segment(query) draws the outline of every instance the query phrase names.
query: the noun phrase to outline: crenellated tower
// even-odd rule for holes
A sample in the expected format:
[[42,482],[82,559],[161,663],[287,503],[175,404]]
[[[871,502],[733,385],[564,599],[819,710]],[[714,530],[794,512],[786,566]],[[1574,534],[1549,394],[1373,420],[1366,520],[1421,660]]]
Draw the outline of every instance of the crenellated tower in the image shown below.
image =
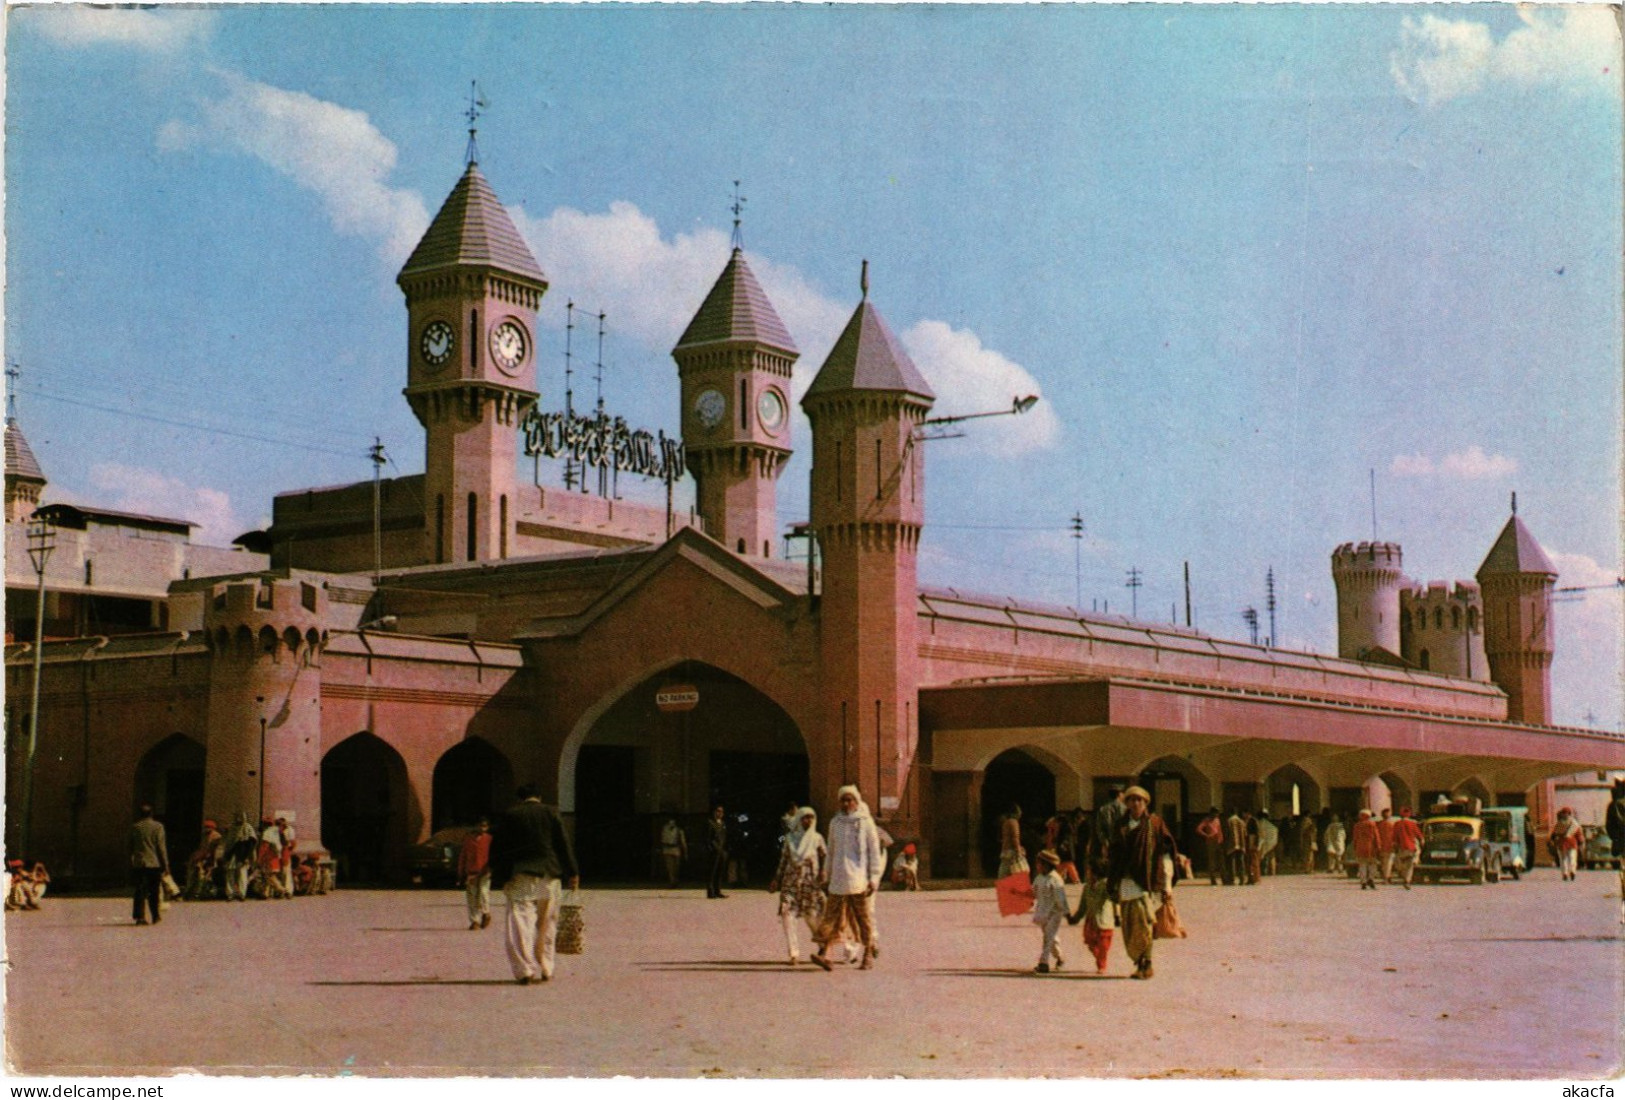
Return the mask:
[[1338,653],[1341,658],[1360,660],[1381,659],[1381,654],[1401,658],[1402,648],[1398,595],[1406,582],[1402,569],[1402,552],[1400,544],[1384,542],[1343,543],[1332,553],[1332,572],[1337,594],[1338,626]]
[[822,744],[829,748],[814,765],[815,794],[829,799],[840,782],[857,782],[878,814],[900,808],[917,738],[916,684],[917,553],[924,512],[923,460],[914,436],[934,401],[934,394],[867,296],[867,268],[865,264],[864,297],[802,401],[812,431],[811,520],[822,561],[820,672],[827,699]]
[[320,665],[327,638],[327,592],[321,584],[309,579],[265,576],[216,584],[206,595],[202,624],[211,650],[204,800],[204,811],[219,822],[230,822],[239,811],[258,817],[284,810],[294,811],[296,830],[312,848],[320,835],[322,739]]
[[738,246],[673,350],[681,381],[682,429],[689,471],[696,481],[696,506],[709,535],[742,557],[771,557],[777,529],[776,482],[791,452],[790,398],[792,367],[800,352],[755,277]]
[[1484,644],[1483,603],[1479,586],[1471,582],[1456,582],[1453,587],[1442,581],[1433,581],[1425,585],[1410,585],[1400,591],[1401,655],[1415,668],[1448,676],[1487,682],[1491,679]]
[[408,384],[404,393],[426,433],[425,486],[425,558],[433,563],[507,558],[519,509],[516,493],[519,421],[535,401],[535,321],[548,282],[510,217],[472,160],[397,277],[408,311]]
[[1518,516],[1514,497],[1513,513],[1476,575],[1482,591],[1485,631],[1485,646],[1491,677],[1508,695],[1508,720],[1543,725],[1551,722],[1550,666],[1553,655],[1552,602],[1557,570]]

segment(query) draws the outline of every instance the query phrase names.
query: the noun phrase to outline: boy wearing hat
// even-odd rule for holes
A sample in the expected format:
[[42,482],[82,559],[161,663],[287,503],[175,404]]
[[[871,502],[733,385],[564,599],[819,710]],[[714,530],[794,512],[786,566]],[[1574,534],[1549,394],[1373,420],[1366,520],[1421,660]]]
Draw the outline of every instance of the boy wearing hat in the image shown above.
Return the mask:
[[1054,849],[1045,849],[1037,855],[1040,871],[1033,881],[1034,897],[1033,922],[1041,927],[1043,934],[1040,958],[1033,971],[1040,974],[1049,973],[1051,969],[1049,959],[1053,956],[1055,971],[1062,968],[1064,960],[1057,946],[1057,938],[1061,924],[1070,912],[1064,881],[1059,871],[1060,857]]

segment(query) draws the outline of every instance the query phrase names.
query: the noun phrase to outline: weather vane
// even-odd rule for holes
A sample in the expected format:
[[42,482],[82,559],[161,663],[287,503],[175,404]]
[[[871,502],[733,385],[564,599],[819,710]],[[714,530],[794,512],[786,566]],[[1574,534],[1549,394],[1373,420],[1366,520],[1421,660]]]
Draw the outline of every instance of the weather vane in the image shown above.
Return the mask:
[[742,212],[747,199],[739,191],[741,181],[735,179],[734,186],[733,200],[730,209],[733,215],[732,246],[733,250],[742,250]]
[[464,114],[467,120],[469,137],[465,156],[466,164],[471,165],[477,164],[478,156],[476,139],[477,131],[477,123],[482,111],[490,105],[483,97],[478,88],[477,81],[471,81],[469,105]]
[[14,425],[16,421],[16,393],[17,381],[20,376],[20,369],[14,361],[8,361],[4,372],[7,378],[7,403],[6,422],[8,426]]

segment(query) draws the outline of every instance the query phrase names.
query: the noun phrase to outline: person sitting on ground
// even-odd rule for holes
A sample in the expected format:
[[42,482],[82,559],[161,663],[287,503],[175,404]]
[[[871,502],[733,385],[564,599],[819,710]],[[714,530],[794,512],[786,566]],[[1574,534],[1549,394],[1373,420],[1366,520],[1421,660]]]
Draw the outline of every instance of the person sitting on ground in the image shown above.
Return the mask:
[[894,862],[892,878],[894,884],[900,889],[907,891],[915,891],[919,890],[918,879],[918,860],[916,844],[906,843]]

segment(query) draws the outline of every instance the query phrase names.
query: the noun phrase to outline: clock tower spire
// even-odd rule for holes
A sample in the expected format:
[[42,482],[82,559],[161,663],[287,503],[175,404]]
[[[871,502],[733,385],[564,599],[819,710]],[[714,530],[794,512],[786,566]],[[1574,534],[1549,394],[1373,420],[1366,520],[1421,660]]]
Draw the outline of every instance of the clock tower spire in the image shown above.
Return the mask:
[[535,320],[548,280],[473,159],[397,277],[408,311],[408,385],[403,392],[426,432],[425,491],[425,560],[432,562],[478,561],[507,557],[517,514],[517,428],[522,415],[535,403]]
[[727,264],[673,351],[681,381],[683,435],[688,467],[696,482],[696,505],[709,535],[740,556],[770,558],[776,534],[776,481],[791,452],[790,395],[792,367],[800,352],[757,281],[737,240],[735,245]]

